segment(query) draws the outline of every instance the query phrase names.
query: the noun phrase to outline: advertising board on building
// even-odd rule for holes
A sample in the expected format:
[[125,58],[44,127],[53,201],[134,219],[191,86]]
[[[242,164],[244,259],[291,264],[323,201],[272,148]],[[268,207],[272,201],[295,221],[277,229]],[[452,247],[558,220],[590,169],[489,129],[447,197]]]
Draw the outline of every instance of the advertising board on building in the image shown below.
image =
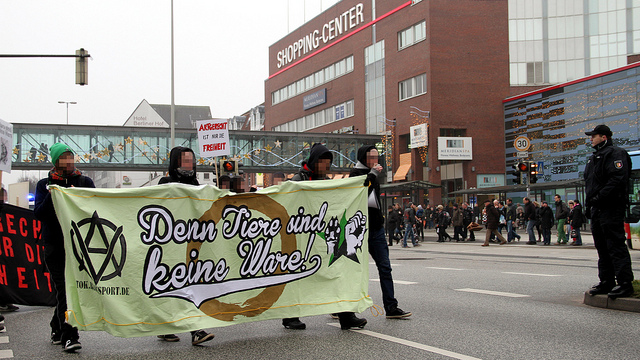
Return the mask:
[[306,110],[326,103],[326,88],[317,91],[313,93],[307,95],[303,97],[303,109]]
[[413,149],[421,147],[428,146],[428,127],[426,123],[417,125],[410,127],[411,144],[411,148]]
[[505,174],[477,174],[477,189],[481,189],[494,187],[499,186],[505,186]]
[[438,160],[472,160],[472,137],[438,137]]

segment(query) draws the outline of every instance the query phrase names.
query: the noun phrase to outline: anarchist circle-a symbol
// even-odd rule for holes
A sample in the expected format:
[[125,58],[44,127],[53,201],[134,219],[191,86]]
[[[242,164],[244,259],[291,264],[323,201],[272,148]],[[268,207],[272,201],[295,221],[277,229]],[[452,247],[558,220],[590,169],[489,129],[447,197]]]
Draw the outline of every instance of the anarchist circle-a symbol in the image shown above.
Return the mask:
[[[110,221],[99,217],[96,210],[91,217],[82,220],[77,223],[73,221],[71,222],[72,228],[70,232],[73,252],[75,257],[79,264],[79,271],[86,270],[96,285],[100,281],[106,281],[120,275],[121,277],[126,258],[126,241],[123,232],[122,226],[118,227]],[[90,246],[94,236],[99,236],[103,246]],[[84,237],[81,231],[84,225],[89,225]],[[110,264],[112,264],[112,271],[104,275]],[[100,263],[100,267],[96,270],[95,264]],[[115,257],[119,253],[119,260]],[[110,237],[106,234],[110,232]]]

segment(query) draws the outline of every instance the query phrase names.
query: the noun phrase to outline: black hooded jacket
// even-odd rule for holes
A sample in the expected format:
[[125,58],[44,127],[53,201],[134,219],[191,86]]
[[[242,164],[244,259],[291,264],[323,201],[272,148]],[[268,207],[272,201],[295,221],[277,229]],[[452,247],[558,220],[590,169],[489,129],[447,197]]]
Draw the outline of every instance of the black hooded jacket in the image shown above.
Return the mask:
[[[194,165],[193,174],[186,176],[178,172],[178,168],[180,167],[181,163],[181,159],[182,153],[187,152],[191,152],[193,155],[193,151],[190,148],[178,146],[171,150],[170,155],[169,176],[162,177],[158,184],[173,183],[177,182],[180,183],[194,185],[199,185],[196,175],[195,162]],[[193,158],[195,159],[195,154]]]
[[48,189],[48,185],[58,185],[65,188],[72,187],[77,187],[96,188],[91,178],[78,173],[74,173],[63,179],[56,179],[50,172],[47,178],[41,179],[37,184],[36,188],[34,212],[35,217],[41,221],[42,227],[41,237],[44,242],[46,253],[50,255],[57,251],[64,250],[63,235],[62,230],[56,215],[51,195]]
[[[367,152],[376,148],[372,145],[368,146],[364,145],[358,149],[357,156],[358,163],[355,167],[351,169],[349,176],[352,177],[363,175],[367,175],[364,185],[368,187],[368,196],[371,197],[373,192],[376,207],[368,206],[369,222],[371,230],[378,230],[384,226],[384,218],[381,210],[380,191],[380,185],[378,181],[379,172],[368,167],[366,163]],[[371,200],[368,205],[371,205]]]
[[316,143],[311,147],[309,157],[307,160],[302,162],[302,165],[297,174],[293,176],[291,180],[294,181],[319,180],[324,180],[318,177],[313,171],[317,162],[322,158],[329,158],[333,162],[333,156],[329,149],[325,146],[319,143]]

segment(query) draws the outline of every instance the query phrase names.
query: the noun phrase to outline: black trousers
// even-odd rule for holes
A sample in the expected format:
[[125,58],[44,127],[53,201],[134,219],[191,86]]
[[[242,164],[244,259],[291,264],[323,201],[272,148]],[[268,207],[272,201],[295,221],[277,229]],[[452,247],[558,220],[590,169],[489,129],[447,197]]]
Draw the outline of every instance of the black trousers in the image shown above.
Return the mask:
[[50,245],[45,245],[45,261],[50,274],[54,289],[56,301],[56,305],[53,316],[50,323],[52,332],[60,332],[66,321],[65,317],[65,313],[67,309],[66,297],[65,280],[64,272],[65,268],[65,253],[64,248],[57,249],[57,247]]
[[616,279],[618,284],[626,283],[630,283],[634,278],[632,270],[630,255],[626,243],[623,220],[624,213],[623,211],[616,214],[609,211],[594,211],[591,227],[595,245],[599,257],[598,264],[598,275],[601,282],[615,283]]

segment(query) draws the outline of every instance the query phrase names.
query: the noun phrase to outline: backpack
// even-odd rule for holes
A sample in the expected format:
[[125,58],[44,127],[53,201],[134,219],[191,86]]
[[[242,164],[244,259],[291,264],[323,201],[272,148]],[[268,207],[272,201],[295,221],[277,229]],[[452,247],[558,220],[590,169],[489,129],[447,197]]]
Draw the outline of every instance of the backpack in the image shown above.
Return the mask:
[[443,221],[442,225],[445,226],[449,226],[451,223],[451,217],[447,211],[443,211]]

